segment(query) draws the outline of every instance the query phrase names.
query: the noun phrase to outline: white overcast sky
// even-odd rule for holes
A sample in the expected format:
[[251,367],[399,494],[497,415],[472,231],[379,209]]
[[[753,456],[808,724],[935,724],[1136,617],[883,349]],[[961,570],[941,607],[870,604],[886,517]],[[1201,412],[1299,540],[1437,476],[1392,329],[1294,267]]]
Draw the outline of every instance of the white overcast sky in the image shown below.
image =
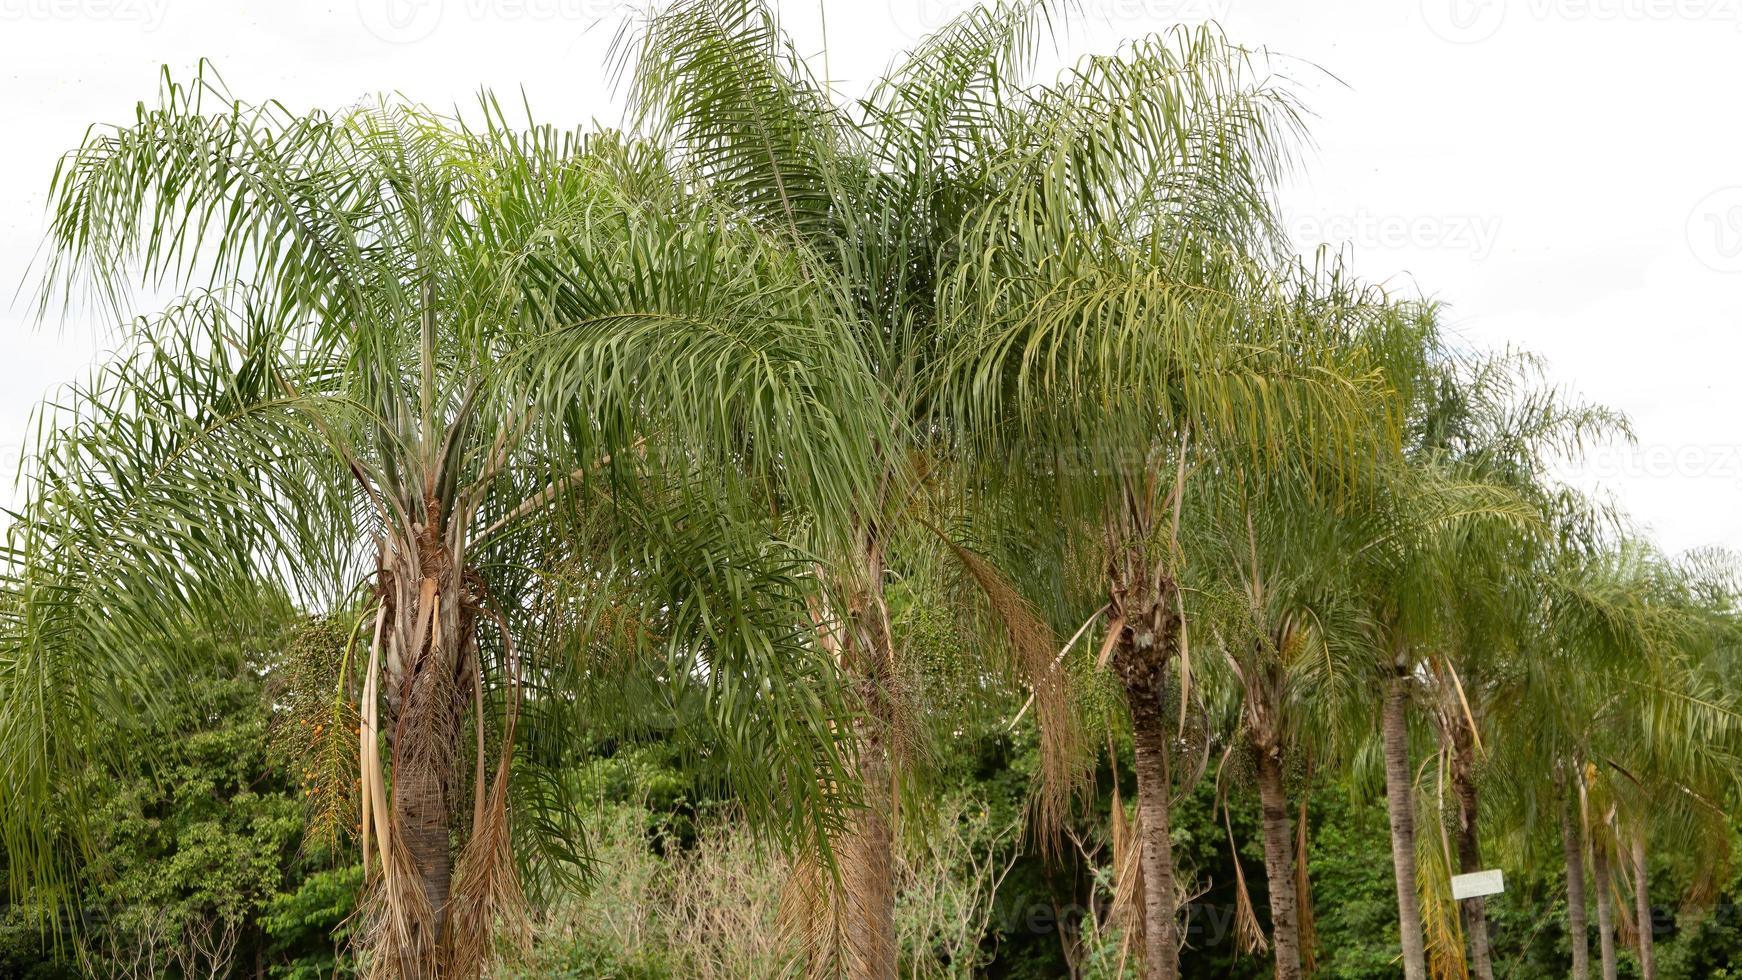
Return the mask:
[[[1454,329],[1473,346],[1528,348],[1546,357],[1552,379],[1631,416],[1639,445],[1598,451],[1572,478],[1610,493],[1672,552],[1714,543],[1742,551],[1742,207],[1742,130],[1735,111],[1742,51],[1742,0],[1079,0],[1084,15],[1061,45],[1065,59],[1179,23],[1216,19],[1237,42],[1266,47],[1323,69],[1298,68],[1316,143],[1284,199],[1298,248],[1347,243],[1363,276],[1446,301]],[[619,121],[605,66],[607,47],[627,7],[613,0],[0,0],[0,435],[7,482],[25,445],[32,406],[57,384],[79,376],[112,338],[85,323],[36,325],[12,290],[25,278],[43,230],[44,193],[56,159],[93,123],[126,121],[138,101],[154,99],[162,65],[185,77],[200,57],[212,60],[243,99],[277,98],[293,107],[335,107],[387,91],[443,108],[467,105],[481,86],[512,99],[522,89],[544,122]],[[805,50],[822,52],[826,20],[829,75],[853,94],[900,50],[968,4],[954,0],[802,0],[780,8]]]

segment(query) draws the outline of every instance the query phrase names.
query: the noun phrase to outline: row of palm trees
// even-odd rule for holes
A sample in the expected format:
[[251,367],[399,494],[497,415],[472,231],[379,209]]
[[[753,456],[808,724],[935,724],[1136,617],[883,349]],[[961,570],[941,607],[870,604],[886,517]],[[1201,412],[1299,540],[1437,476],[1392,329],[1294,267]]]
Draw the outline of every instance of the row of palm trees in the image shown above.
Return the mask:
[[[1383,765],[1406,976],[1492,974],[1481,900],[1448,912],[1441,879],[1565,830],[1569,895],[1581,896],[1591,850],[1605,969],[1614,965],[1610,878],[1629,860],[1643,918],[1646,843],[1711,840],[1733,793],[1734,699],[1720,671],[1735,643],[1734,588],[1719,561],[1677,565],[1626,539],[1619,520],[1555,483],[1552,465],[1625,423],[1544,386],[1528,358],[1463,352],[1440,329],[1437,309],[1361,283],[1332,258],[1293,259],[1272,199],[1303,135],[1294,91],[1273,60],[1203,27],[1140,40],[1037,84],[1031,74],[1060,12],[1036,0],[975,8],[925,40],[856,100],[818,79],[760,0],[682,0],[624,28],[614,51],[633,108],[626,132],[567,132],[519,122],[488,98],[469,124],[396,101],[312,114],[234,100],[210,72],[174,81],[128,125],[95,129],[55,172],[43,313],[77,303],[126,319],[134,280],[182,294],[165,312],[128,321],[120,354],[49,405],[10,536],[0,664],[0,831],[16,885],[54,894],[85,840],[63,774],[114,753],[91,737],[96,719],[145,715],[170,695],[201,633],[251,629],[280,596],[341,621],[327,732],[356,763],[355,819],[370,889],[357,937],[376,976],[473,976],[487,970],[576,855],[561,767],[585,746],[589,720],[681,705],[702,723],[672,736],[723,775],[768,836],[801,857],[788,900],[812,972],[890,978],[897,968],[892,851],[899,798],[951,736],[931,702],[947,679],[988,712],[1018,689],[1043,746],[1034,827],[1044,839],[1073,817],[1105,726],[1132,745],[1136,844],[1119,863],[1129,940],[1147,978],[1178,977],[1185,887],[1170,850],[1170,804],[1217,760],[1248,759],[1259,791],[1277,976],[1302,976],[1306,867],[1290,799],[1303,771]],[[1581,897],[1573,902],[1575,973],[1586,970]],[[1417,827],[1450,816],[1457,853]],[[47,801],[61,803],[69,826],[39,819]]]

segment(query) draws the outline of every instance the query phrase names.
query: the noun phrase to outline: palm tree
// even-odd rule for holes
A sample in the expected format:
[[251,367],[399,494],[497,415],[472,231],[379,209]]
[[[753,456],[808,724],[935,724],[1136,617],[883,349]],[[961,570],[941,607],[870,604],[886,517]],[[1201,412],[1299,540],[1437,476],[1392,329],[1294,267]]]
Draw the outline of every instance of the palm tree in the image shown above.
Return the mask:
[[[1264,226],[1264,169],[1209,177],[1192,169],[1222,152],[1152,142],[1092,115],[1092,107],[1142,105],[1137,125],[1184,140],[1253,141],[1236,159],[1266,161],[1278,134],[1269,113],[1286,116],[1287,99],[1245,79],[1257,62],[1211,33],[1178,37],[1178,51],[1160,46],[1135,67],[1099,63],[1081,73],[1082,83],[1130,84],[1132,91],[1083,98],[1083,108],[1060,108],[1010,166],[1024,178],[976,219],[969,252],[979,257],[947,285],[946,310],[959,335],[955,387],[988,458],[1031,461],[1002,474],[1005,483],[1053,513],[1066,540],[1095,567],[1082,582],[1106,602],[1089,620],[1105,624],[1099,663],[1111,665],[1130,711],[1138,795],[1143,959],[1147,977],[1176,977],[1180,936],[1168,814],[1172,793],[1168,673],[1181,670],[1177,699],[1185,711],[1187,682],[1178,534],[1189,474],[1251,459],[1258,465],[1306,455],[1341,461],[1383,451],[1385,429],[1353,421],[1383,397],[1358,351],[1292,301],[1300,287],[1291,272],[1269,273],[1240,257],[1245,238]],[[1163,188],[1181,198],[1154,204],[1126,199],[1127,187]],[[1148,73],[1175,79],[1201,73],[1176,93],[1136,80]],[[1217,189],[1200,197],[1199,179]]]
[[[1433,305],[1417,305],[1396,326],[1415,342],[1378,347],[1395,353],[1382,359],[1405,429],[1405,452],[1397,465],[1379,473],[1375,489],[1347,519],[1358,529],[1351,571],[1352,587],[1364,606],[1381,699],[1381,736],[1405,975],[1426,978],[1429,948],[1423,927],[1415,778],[1410,762],[1410,707],[1427,696],[1450,765],[1459,831],[1457,865],[1466,872],[1481,867],[1475,774],[1476,751],[1481,739],[1480,698],[1472,700],[1459,650],[1500,655],[1528,593],[1507,586],[1530,568],[1532,543],[1546,527],[1539,461],[1549,452],[1574,450],[1594,429],[1613,422],[1609,415],[1530,388],[1533,362],[1514,356],[1475,360],[1445,346]],[[1466,928],[1479,974],[1487,957],[1482,906],[1468,903]],[[1441,948],[1445,930],[1436,930],[1435,956],[1463,960],[1462,951]]]
[[[1450,447],[1460,471],[1513,492],[1541,518],[1524,522],[1468,522],[1440,545],[1449,552],[1444,566],[1459,570],[1458,589],[1446,591],[1445,636],[1423,673],[1433,707],[1427,714],[1446,758],[1454,801],[1458,871],[1466,874],[1483,869],[1477,775],[1486,744],[1494,744],[1490,715],[1494,704],[1517,692],[1521,650],[1540,629],[1539,605],[1549,529],[1557,509],[1564,511],[1575,495],[1556,484],[1547,468],[1549,460],[1575,456],[1589,440],[1627,430],[1625,421],[1610,411],[1570,400],[1564,394],[1537,386],[1538,371],[1531,359],[1501,357],[1477,365],[1461,383],[1457,440]],[[1472,972],[1481,980],[1492,980],[1493,974],[1484,898],[1465,899],[1462,910]],[[1561,519],[1563,538],[1570,520]]]
[[[1051,14],[1044,3],[1003,3],[969,12],[928,39],[857,102],[840,103],[781,34],[773,11],[757,1],[676,3],[624,37],[620,50],[632,73],[632,98],[644,128],[661,134],[716,193],[769,233],[789,240],[812,258],[811,275],[836,280],[855,301],[860,341],[889,400],[891,425],[876,436],[880,492],[863,503],[849,553],[823,572],[841,586],[841,658],[861,698],[854,739],[862,778],[874,786],[890,782],[890,732],[901,709],[893,696],[894,651],[884,595],[886,569],[925,483],[1004,457],[982,451],[1004,427],[1022,424],[1025,405],[988,404],[982,397],[1003,369],[968,359],[999,317],[1043,293],[1039,320],[1016,329],[1057,328],[1082,336],[1125,317],[1130,346],[1119,367],[1153,387],[1178,365],[1220,365],[1224,377],[1256,374],[1222,345],[1235,333],[1233,307],[1200,319],[1216,303],[1187,300],[1191,285],[1209,286],[1244,245],[1265,238],[1269,220],[1262,198],[1294,124],[1292,102],[1256,68],[1260,60],[1208,31],[1140,42],[1117,56],[1091,59],[1050,87],[1030,85],[1027,72]],[[855,976],[887,976],[893,968],[888,820],[880,791],[858,818],[841,851],[847,967]],[[1071,775],[1079,770],[1057,666],[1056,643],[1016,644],[1049,747],[1042,811],[1056,821]],[[1120,538],[1134,548],[1153,524],[1152,506],[1134,502]],[[1171,908],[1156,919],[1156,950],[1171,946]],[[1162,817],[1152,815],[1152,853],[1166,843]],[[998,481],[969,480],[964,492],[1001,491]],[[1008,337],[995,342],[998,358],[1020,353]],[[1152,597],[1138,600],[1156,615],[1165,605]],[[1152,332],[1147,323],[1172,311],[1172,318]],[[1125,308],[1088,306],[1094,295]],[[1160,881],[1168,861],[1149,872]]]
[[1193,557],[1182,587],[1187,593],[1187,616],[1200,640],[1221,655],[1224,669],[1198,668],[1210,683],[1225,674],[1234,717],[1226,726],[1250,758],[1260,803],[1262,838],[1277,978],[1303,976],[1302,922],[1306,916],[1304,854],[1297,855],[1296,828],[1288,805],[1289,773],[1325,756],[1324,740],[1314,735],[1341,706],[1356,701],[1360,692],[1349,682],[1360,673],[1348,662],[1360,625],[1358,609],[1340,600],[1336,555],[1345,553],[1333,507],[1300,492],[1300,480],[1287,478],[1204,481],[1186,525],[1181,549]]
[[[1186,615],[1200,643],[1220,655],[1222,671],[1211,661],[1206,680],[1222,680],[1232,704],[1225,727],[1250,758],[1262,811],[1261,820],[1277,977],[1300,977],[1307,950],[1302,947],[1306,870],[1288,807],[1287,773],[1330,758],[1341,747],[1325,735],[1337,728],[1329,719],[1350,714],[1352,728],[1368,727],[1358,682],[1365,612],[1351,600],[1350,563],[1343,558],[1360,550],[1367,527],[1359,518],[1373,488],[1312,453],[1259,459],[1224,453],[1203,468],[1184,520],[1180,551],[1189,558],[1182,581]],[[1339,267],[1331,266],[1303,276],[1287,300],[1294,312],[1347,345],[1369,351],[1375,364],[1413,356],[1421,338],[1408,323],[1407,308],[1393,305],[1382,292],[1354,284]],[[1384,411],[1373,413],[1371,443],[1382,446],[1393,416]]]
[[[657,152],[621,139],[510,125],[487,99],[480,129],[395,101],[329,114],[238,102],[205,72],[186,84],[165,80],[161,101],[124,127],[95,128],[56,171],[45,298],[85,296],[125,313],[127,277],[187,291],[162,314],[130,322],[121,355],[53,405],[9,539],[0,723],[9,792],[0,812],[14,873],[55,881],[34,809],[88,750],[91,718],[147,704],[176,677],[177,635],[234,616],[266,580],[302,603],[356,618],[335,698],[357,722],[361,832],[371,892],[361,936],[382,976],[474,975],[522,901],[513,853],[540,824],[536,792],[514,806],[532,818],[508,827],[510,789],[529,783],[514,746],[561,735],[538,728],[539,708],[563,701],[586,672],[539,659],[610,641],[665,654],[665,683],[703,689],[717,747],[790,843],[823,846],[844,811],[828,670],[794,626],[817,587],[769,532],[769,493],[826,537],[867,495],[866,451],[879,407],[833,294],[807,278],[795,253],[692,190]],[[634,626],[608,635],[597,613],[619,599]],[[462,779],[466,717],[476,737],[473,779]],[[452,826],[470,790],[471,827]]]
[[[1573,974],[1582,977],[1590,972],[1585,904],[1587,891],[1594,893],[1598,914],[1599,960],[1604,977],[1617,974],[1617,901],[1638,906],[1636,843],[1652,831],[1680,845],[1703,850],[1726,845],[1719,806],[1734,779],[1735,700],[1720,680],[1733,593],[1717,563],[1669,564],[1640,543],[1623,538],[1617,545],[1575,500],[1554,516],[1557,532],[1531,579],[1540,601],[1533,613],[1532,639],[1519,649],[1507,671],[1490,675],[1488,780],[1503,823],[1524,829],[1534,813],[1556,813],[1566,875]],[[1619,883],[1630,877],[1636,886],[1631,901],[1621,897]],[[1592,856],[1592,879],[1587,890],[1584,852]]]

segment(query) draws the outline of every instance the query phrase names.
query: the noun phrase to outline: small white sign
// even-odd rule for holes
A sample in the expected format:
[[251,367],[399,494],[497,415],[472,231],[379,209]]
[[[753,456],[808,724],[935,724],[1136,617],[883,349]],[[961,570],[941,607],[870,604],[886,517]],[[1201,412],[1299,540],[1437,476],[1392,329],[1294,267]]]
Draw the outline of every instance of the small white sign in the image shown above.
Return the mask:
[[1504,892],[1503,874],[1500,868],[1453,876],[1450,880],[1453,899],[1461,900],[1497,894]]

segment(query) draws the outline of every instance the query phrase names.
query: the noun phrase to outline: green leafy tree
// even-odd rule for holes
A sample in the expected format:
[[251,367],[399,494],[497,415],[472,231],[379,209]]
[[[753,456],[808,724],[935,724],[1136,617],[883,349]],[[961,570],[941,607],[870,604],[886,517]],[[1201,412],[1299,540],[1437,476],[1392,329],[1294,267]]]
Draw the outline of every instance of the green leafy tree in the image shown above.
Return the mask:
[[845,788],[828,709],[832,674],[797,629],[815,585],[770,532],[770,493],[825,541],[867,495],[866,450],[878,408],[833,294],[808,278],[793,251],[687,187],[659,153],[615,138],[513,126],[485,99],[478,128],[394,101],[327,114],[238,101],[205,75],[173,82],[127,126],[94,128],[55,174],[45,297],[82,296],[125,314],[129,278],[188,291],[163,313],[129,323],[120,355],[53,405],[28,473],[27,501],[10,530],[6,615],[0,626],[0,751],[9,790],[0,812],[15,879],[51,884],[60,854],[44,845],[36,808],[96,750],[91,726],[100,716],[155,704],[198,657],[188,633],[241,615],[266,580],[311,609],[356,616],[334,671],[335,729],[357,723],[367,900],[357,936],[376,968],[407,977],[475,974],[523,915],[519,862],[561,815],[514,750],[563,738],[548,722],[604,649],[655,662],[668,684],[705,689],[711,751],[732,758],[748,799],[788,843],[820,842],[841,819]]

